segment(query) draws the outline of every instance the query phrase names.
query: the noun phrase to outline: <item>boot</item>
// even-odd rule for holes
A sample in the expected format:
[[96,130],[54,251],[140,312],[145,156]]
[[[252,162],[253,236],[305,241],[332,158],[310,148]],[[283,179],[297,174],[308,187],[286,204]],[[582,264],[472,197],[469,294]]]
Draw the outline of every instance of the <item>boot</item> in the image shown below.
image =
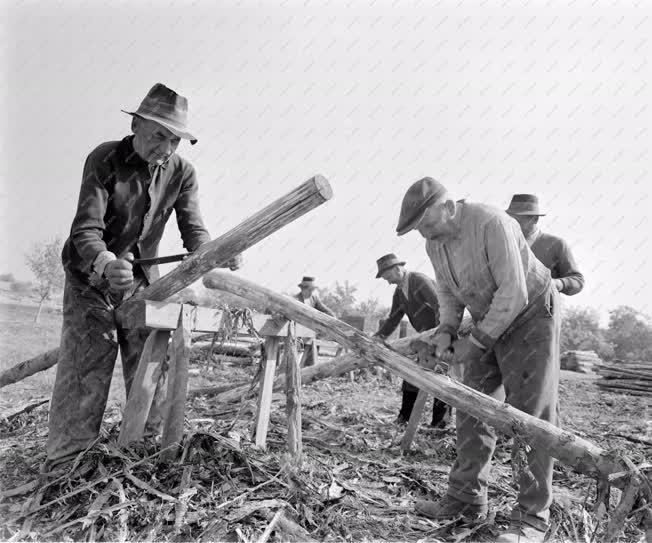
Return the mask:
[[488,510],[487,504],[468,504],[460,501],[450,496],[446,496],[437,501],[420,500],[416,502],[415,508],[415,512],[420,515],[436,520],[442,520],[454,518],[460,516],[469,520],[480,521],[486,519]]

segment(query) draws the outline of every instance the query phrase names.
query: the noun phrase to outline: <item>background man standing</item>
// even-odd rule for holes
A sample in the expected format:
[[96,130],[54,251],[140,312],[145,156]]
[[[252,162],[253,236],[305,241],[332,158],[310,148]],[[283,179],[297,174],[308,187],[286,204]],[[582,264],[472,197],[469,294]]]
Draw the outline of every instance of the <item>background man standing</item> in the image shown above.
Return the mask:
[[[121,140],[102,143],[90,153],[85,163],[78,204],[69,237],[64,244],[62,259],[66,276],[63,305],[63,324],[57,373],[50,408],[46,470],[70,459],[91,445],[98,435],[107,400],[117,353],[120,348],[126,390],[128,395],[147,334],[147,330],[125,330],[116,319],[114,309],[123,301],[158,277],[157,267],[132,265],[133,259],[155,257],[166,223],[174,209],[184,247],[191,252],[210,240],[199,210],[196,175],[193,166],[175,153],[182,138],[194,144],[197,140],[187,129],[187,99],[159,83],[154,85],[135,112],[125,112],[132,116],[132,135]],[[239,266],[239,259],[234,259],[228,264],[233,270]]]
[[[390,253],[378,259],[377,264],[378,271],[376,277],[384,279],[391,285],[396,285],[389,314],[383,325],[375,335],[383,340],[390,336],[400,323],[404,315],[407,315],[412,327],[419,333],[436,327],[439,323],[439,306],[435,291],[435,283],[432,279],[421,273],[407,271],[404,261],[400,261],[394,254]],[[397,423],[404,423],[408,422],[419,391],[417,387],[403,380],[402,387],[402,402],[401,409],[397,418]],[[447,423],[448,405],[434,397],[431,426],[440,428],[444,428]]]
[[[400,236],[416,228],[426,240],[426,249],[435,270],[441,321],[433,345],[436,356],[453,347],[453,364],[464,364],[464,384],[500,399],[529,414],[555,424],[559,376],[559,340],[560,320],[557,290],[552,286],[549,270],[535,258],[517,224],[502,211],[484,205],[453,201],[441,183],[431,178],[425,178],[411,185],[403,199],[397,231]],[[447,494],[437,502],[421,501],[416,504],[417,513],[442,520],[460,515],[481,519],[487,515],[487,485],[496,438],[495,431],[488,425],[457,410],[457,457],[450,473]],[[517,502],[512,511],[512,526],[497,541],[542,540],[547,529],[552,495],[553,459],[545,451],[531,450],[527,453],[528,469],[520,476]],[[468,337],[456,339],[464,308],[469,310],[475,324]]]
[[[336,316],[333,310],[326,306],[321,300],[316,292],[317,287],[315,283],[315,278],[313,277],[304,276],[302,280],[297,286],[302,290],[294,297],[299,301],[332,317]],[[304,367],[311,366],[316,362],[312,354],[312,351],[307,340],[304,348],[310,349],[304,359]]]
[[515,194],[512,199],[506,212],[517,221],[527,242],[535,256],[551,271],[553,282],[558,291],[569,296],[577,294],[583,289],[585,281],[584,276],[579,271],[569,246],[563,239],[541,231],[538,226],[539,217],[546,215],[540,212],[538,197],[532,194]]

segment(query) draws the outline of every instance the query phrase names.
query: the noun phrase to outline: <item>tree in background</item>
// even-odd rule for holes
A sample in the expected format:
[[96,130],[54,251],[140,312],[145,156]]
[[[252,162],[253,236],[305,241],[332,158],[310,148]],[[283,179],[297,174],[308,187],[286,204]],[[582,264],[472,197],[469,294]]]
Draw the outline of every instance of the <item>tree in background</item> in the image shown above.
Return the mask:
[[64,285],[64,274],[61,262],[61,256],[62,244],[61,239],[58,237],[49,242],[41,242],[33,245],[32,249],[26,255],[26,261],[28,266],[36,278],[37,285],[35,289],[40,298],[37,312],[35,316],[34,323],[38,323],[44,301],[49,300],[54,293],[62,290]]
[[652,361],[652,323],[649,317],[628,306],[620,306],[610,311],[609,322],[606,336],[613,345],[616,358],[643,361]]
[[334,288],[319,288],[319,297],[323,303],[334,311],[338,318],[347,313],[351,313],[354,307],[356,301],[355,294],[357,290],[357,286],[350,284],[348,280],[343,283],[345,284],[336,283]]
[[614,356],[614,352],[613,348],[607,340],[605,336],[605,331],[599,327],[599,313],[591,308],[571,307],[563,311],[562,319],[561,342],[561,352],[569,350],[589,350],[594,351],[601,359],[610,359]]

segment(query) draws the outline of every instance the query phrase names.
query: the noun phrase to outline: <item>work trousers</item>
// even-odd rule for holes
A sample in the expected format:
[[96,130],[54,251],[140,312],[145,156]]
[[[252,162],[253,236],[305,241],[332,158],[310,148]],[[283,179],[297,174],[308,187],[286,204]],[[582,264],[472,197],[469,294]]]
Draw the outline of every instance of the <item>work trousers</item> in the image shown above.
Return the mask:
[[[527,307],[495,345],[492,352],[465,365],[464,376],[465,384],[540,419],[557,425],[557,415],[559,372],[559,339],[560,331],[559,294],[552,286]],[[490,472],[490,465],[496,442],[496,433],[492,427],[458,410],[456,418],[457,432],[457,458],[450,473],[448,495],[466,503],[482,504],[487,502],[487,485]],[[511,517],[545,530],[549,519],[549,509],[552,499],[553,458],[541,449],[533,448],[526,454],[528,470],[522,470],[518,483],[518,500]]]
[[50,406],[47,452],[48,462],[52,465],[69,458],[87,448],[98,436],[107,401],[118,350],[120,350],[127,396],[149,331],[143,329],[125,330],[116,321],[114,310],[119,303],[145,284],[144,278],[134,280],[134,288],[124,293],[115,293],[92,286],[67,273],[64,290],[63,311],[63,322],[56,378]]

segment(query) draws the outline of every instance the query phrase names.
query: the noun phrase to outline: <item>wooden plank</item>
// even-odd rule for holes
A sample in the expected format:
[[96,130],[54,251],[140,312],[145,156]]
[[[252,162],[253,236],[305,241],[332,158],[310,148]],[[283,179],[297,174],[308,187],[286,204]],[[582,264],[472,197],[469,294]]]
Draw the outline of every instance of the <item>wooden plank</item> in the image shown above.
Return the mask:
[[165,449],[161,456],[161,460],[169,462],[175,460],[178,456],[181,442],[183,438],[185,408],[187,392],[189,358],[190,354],[191,334],[189,326],[189,311],[186,306],[182,306],[178,320],[178,326],[172,335],[171,349],[168,378],[167,406],[162,439],[162,449]]
[[[168,330],[173,330],[177,328],[180,311],[183,304],[170,302],[160,302],[149,300],[137,300],[127,306],[120,313],[122,328],[148,328]],[[219,332],[222,322],[222,312],[213,308],[185,305],[189,313],[188,319],[190,330],[194,332]]]
[[47,369],[57,364],[58,360],[59,349],[57,348],[20,363],[0,373],[0,388],[22,380],[34,374]]
[[443,375],[421,367],[408,358],[392,350],[384,344],[369,337],[349,325],[294,300],[233,274],[222,272],[212,272],[203,277],[204,286],[229,292],[258,303],[264,302],[270,309],[333,338],[362,357],[370,360],[393,372],[415,386],[428,392],[447,403],[509,435],[515,435],[530,445],[544,451],[580,473],[603,476],[616,472],[626,471],[626,466],[622,458],[567,430],[561,429],[548,422],[532,416]]
[[413,441],[425,408],[428,395],[427,391],[419,390],[417,397],[414,404],[406,430],[401,442],[401,449],[405,452],[409,451]]
[[130,442],[142,439],[145,426],[156,390],[158,381],[161,374],[162,366],[165,361],[170,335],[169,331],[154,330],[149,335],[144,345],[140,360],[130,389],[125,408],[118,441],[119,445],[126,445]]
[[261,385],[259,389],[258,406],[254,428],[255,434],[255,446],[262,449],[266,448],[266,439],[269,423],[275,373],[280,339],[274,336],[266,337],[265,346],[265,358],[262,362],[263,365],[261,377]]
[[286,379],[286,409],[288,429],[288,448],[289,452],[297,463],[301,463],[302,444],[301,391],[301,371],[297,355],[295,341],[291,327],[285,341],[284,352],[285,371]]
[[[286,337],[290,326],[291,322],[284,318],[273,318],[269,317],[262,326],[258,330],[259,335],[267,337],[268,336]],[[294,323],[296,330],[294,337],[303,338],[313,338],[317,335],[314,331],[300,324]]]

